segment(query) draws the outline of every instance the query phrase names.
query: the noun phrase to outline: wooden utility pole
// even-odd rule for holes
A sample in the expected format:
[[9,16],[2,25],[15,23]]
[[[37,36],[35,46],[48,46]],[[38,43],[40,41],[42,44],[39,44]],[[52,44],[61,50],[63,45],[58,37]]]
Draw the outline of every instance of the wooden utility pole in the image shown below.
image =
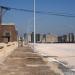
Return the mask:
[[2,23],[2,18],[4,14],[8,9],[9,11],[9,8],[2,6],[0,6],[0,26]]

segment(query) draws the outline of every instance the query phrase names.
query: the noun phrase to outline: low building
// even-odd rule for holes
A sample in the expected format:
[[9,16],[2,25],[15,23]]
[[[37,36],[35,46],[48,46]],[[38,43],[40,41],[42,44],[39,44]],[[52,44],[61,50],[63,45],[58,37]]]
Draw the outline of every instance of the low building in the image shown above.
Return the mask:
[[17,41],[17,32],[15,28],[15,25],[0,25],[0,42],[10,42]]

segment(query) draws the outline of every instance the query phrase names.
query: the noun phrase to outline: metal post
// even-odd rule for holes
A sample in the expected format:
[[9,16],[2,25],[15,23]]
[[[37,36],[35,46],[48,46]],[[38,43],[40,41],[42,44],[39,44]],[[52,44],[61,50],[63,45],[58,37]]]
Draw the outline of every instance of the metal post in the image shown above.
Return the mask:
[[34,1],[34,51],[35,49],[36,37],[35,26],[35,0]]

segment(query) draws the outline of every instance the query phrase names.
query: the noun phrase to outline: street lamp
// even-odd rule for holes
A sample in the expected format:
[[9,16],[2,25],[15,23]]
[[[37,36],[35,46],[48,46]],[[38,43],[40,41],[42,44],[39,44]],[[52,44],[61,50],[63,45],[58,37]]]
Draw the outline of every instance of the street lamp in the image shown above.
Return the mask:
[[36,38],[36,34],[35,29],[36,28],[35,25],[35,0],[34,1],[34,51],[35,49]]

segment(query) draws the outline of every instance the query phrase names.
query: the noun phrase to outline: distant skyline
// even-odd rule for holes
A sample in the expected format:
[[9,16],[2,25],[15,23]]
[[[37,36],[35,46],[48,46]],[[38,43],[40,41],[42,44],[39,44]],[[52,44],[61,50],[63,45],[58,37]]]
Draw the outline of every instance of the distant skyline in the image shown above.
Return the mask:
[[[36,32],[43,33],[48,33],[59,34],[63,34],[71,32],[74,32],[75,34],[75,18],[67,17],[59,16],[51,15],[37,14],[36,12]],[[15,23],[16,26],[18,31],[19,31],[19,33],[29,32],[33,31],[33,13],[28,12],[24,12],[11,10],[7,12],[3,17],[3,23]],[[75,0],[36,0],[36,10],[45,11],[60,13],[65,13],[74,14],[75,16]],[[9,7],[27,9],[33,9],[33,0],[0,0],[0,5],[6,6]]]

